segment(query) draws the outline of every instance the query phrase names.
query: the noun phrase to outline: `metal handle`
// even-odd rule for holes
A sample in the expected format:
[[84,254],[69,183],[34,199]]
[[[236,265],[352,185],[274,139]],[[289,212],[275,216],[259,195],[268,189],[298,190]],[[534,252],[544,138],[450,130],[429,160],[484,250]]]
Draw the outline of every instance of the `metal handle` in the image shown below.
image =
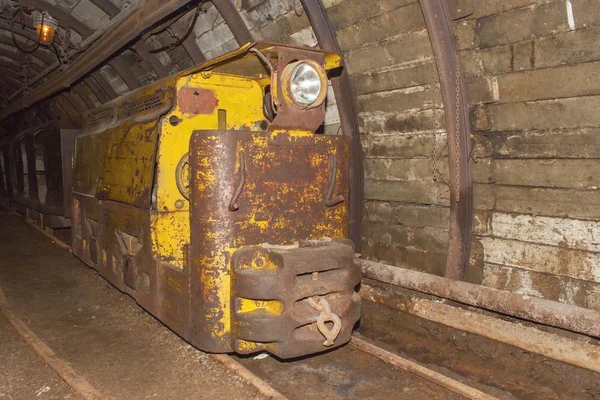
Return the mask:
[[246,180],[245,158],[245,154],[243,151],[239,151],[239,158],[240,162],[239,173],[240,177],[238,186],[231,199],[228,207],[229,211],[235,211],[239,209],[238,201],[240,196]]
[[336,185],[337,165],[337,158],[334,154],[330,156],[329,171],[329,186],[327,190],[327,194],[326,198],[324,202],[327,207],[332,207],[344,201],[344,196],[340,195],[334,198],[332,198],[334,190]]

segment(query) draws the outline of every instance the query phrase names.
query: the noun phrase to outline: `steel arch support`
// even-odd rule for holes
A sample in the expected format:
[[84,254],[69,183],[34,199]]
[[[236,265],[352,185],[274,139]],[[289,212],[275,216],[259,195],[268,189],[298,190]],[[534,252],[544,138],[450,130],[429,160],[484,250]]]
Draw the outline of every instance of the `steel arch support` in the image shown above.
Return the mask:
[[[331,79],[337,103],[343,132],[350,137],[349,202],[348,206],[350,219],[349,224],[349,237],[355,244],[357,251],[360,251],[361,239],[361,229],[364,195],[364,181],[362,148],[360,138],[360,134],[355,103],[347,72],[344,68],[339,75]],[[342,53],[333,28],[327,15],[326,10],[321,0],[301,0],[304,9],[320,46],[322,50]]]
[[252,36],[235,5],[229,0],[215,0],[212,2],[225,21],[239,45],[242,45],[253,41]]
[[432,46],[439,77],[445,114],[446,130],[449,144],[450,200],[449,243],[448,254],[445,272],[445,277],[457,280],[464,280],[469,265],[473,212],[473,188],[469,162],[470,152],[470,128],[468,106],[464,82],[460,69],[458,49],[455,42],[449,10],[445,0],[420,0],[422,10]]

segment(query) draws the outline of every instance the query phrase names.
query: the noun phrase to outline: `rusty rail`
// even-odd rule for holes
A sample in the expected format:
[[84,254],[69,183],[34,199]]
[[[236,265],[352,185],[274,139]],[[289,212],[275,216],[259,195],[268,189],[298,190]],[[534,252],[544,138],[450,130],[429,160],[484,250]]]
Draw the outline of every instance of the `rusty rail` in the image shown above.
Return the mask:
[[463,78],[460,69],[458,51],[455,42],[449,10],[446,0],[420,0],[422,10],[432,46],[442,92],[448,142],[450,181],[450,210],[448,255],[445,271],[445,277],[464,281],[469,261],[473,213],[472,209],[473,191],[469,162],[470,150],[470,127],[467,101]]
[[378,288],[363,282],[360,293],[363,299],[382,304],[418,317],[456,329],[475,334],[562,362],[570,364],[596,372],[600,372],[600,347],[592,344],[539,330],[533,327],[511,322],[498,318],[425,299],[394,293],[388,288]]
[[231,0],[214,0],[213,4],[221,15],[228,26],[239,45],[242,45],[253,41],[252,36],[249,30],[246,26],[240,14]]
[[365,260],[361,260],[361,268],[365,277],[378,281],[451,300],[468,305],[500,313],[590,336],[600,338],[600,312],[548,300],[531,297],[489,287],[453,280],[424,273]]
[[358,337],[354,336],[350,343],[359,349],[375,356],[381,359],[386,363],[403,369],[411,373],[429,381],[437,385],[471,400],[498,400],[497,398],[442,374],[438,373],[415,362],[407,359],[378,347]]

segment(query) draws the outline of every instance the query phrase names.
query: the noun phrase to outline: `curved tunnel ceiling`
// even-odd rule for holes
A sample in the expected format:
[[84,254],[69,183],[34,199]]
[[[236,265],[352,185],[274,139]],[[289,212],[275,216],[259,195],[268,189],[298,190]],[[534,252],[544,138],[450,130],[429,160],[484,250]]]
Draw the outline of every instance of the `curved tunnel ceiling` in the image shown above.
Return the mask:
[[[276,40],[294,44],[315,46],[317,43],[299,0],[276,1],[260,0],[216,0],[217,6],[206,0],[170,2],[182,4],[181,8],[147,30],[73,86],[44,104],[44,109],[51,111],[45,118],[74,119],[84,111],[99,105],[133,89],[192,66],[236,48],[239,42],[250,40]],[[0,80],[0,100],[4,106],[23,96],[22,92],[33,91],[60,73],[60,69],[47,73],[55,63],[62,61],[65,70],[84,53],[80,46],[93,38],[136,7],[147,7],[165,2],[132,0],[4,0],[0,16],[0,70],[3,74]],[[52,46],[39,48],[29,55],[17,48],[31,47],[36,37],[32,15],[45,10],[59,22],[59,28]],[[291,37],[279,37],[277,32],[263,32],[263,28],[276,18],[287,13],[297,17],[289,23],[303,27],[301,31]],[[61,51],[76,53],[69,63],[60,58]],[[227,23],[220,13],[225,8],[230,10]],[[7,130],[6,121],[2,121],[2,129]],[[240,34],[241,30],[252,33],[248,35]]]
[[[77,121],[85,111],[100,105],[139,87],[225,53],[251,41],[274,41],[341,52],[336,33],[337,20],[346,20],[346,39],[339,41],[346,47],[348,41],[360,43],[363,38],[374,39],[393,27],[393,18],[383,27],[374,26],[364,34],[353,23],[365,19],[371,23],[390,10],[408,11],[416,13],[410,25],[417,29],[429,28],[434,58],[440,63],[437,67],[443,97],[444,109],[452,109],[448,93],[456,93],[456,123],[447,123],[452,144],[450,153],[457,149],[456,163],[450,163],[451,175],[450,194],[458,199],[458,193],[466,193],[467,200],[450,210],[458,222],[451,232],[452,249],[461,249],[448,256],[446,272],[460,279],[468,260],[471,225],[470,201],[472,189],[468,171],[469,137],[468,110],[462,80],[449,80],[446,76],[460,76],[450,13],[446,0],[383,0],[373,4],[358,0],[26,0],[4,0],[0,16],[0,99],[2,106],[0,113],[0,137],[9,137],[28,127],[53,119]],[[325,133],[342,133],[351,137],[350,144],[350,239],[359,244],[363,194],[363,164],[355,95],[350,88],[350,80],[347,70],[343,69],[340,75],[331,79],[331,95],[327,97]],[[53,46],[37,48],[29,54],[18,49],[31,46],[37,38],[32,19],[38,12],[47,12],[58,21],[59,27]],[[370,59],[375,65],[386,60]],[[459,0],[457,8],[460,13],[462,6]],[[435,44],[450,45],[444,49]],[[436,32],[443,33],[436,40]]]

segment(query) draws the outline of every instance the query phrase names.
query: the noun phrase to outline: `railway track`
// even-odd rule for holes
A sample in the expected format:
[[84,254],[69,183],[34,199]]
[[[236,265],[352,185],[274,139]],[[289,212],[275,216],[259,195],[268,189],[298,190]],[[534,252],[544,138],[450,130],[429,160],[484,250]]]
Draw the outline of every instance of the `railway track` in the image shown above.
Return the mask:
[[[477,399],[493,399],[497,398],[480,390],[407,359],[385,350],[355,335],[349,345],[335,351],[297,360],[282,362],[270,356],[250,357],[231,356],[222,354],[214,354],[210,356],[251,385],[263,396],[270,399],[300,399],[316,397],[329,399],[356,398],[386,399],[411,398],[448,399],[460,398]],[[60,359],[34,332],[8,303],[0,288],[0,307],[20,335],[60,377],[84,399],[105,399],[109,398],[88,383],[85,377],[81,375],[65,361]],[[35,224],[28,221],[30,225],[51,239],[53,243],[67,251],[71,250],[69,245],[56,236],[41,229]]]

